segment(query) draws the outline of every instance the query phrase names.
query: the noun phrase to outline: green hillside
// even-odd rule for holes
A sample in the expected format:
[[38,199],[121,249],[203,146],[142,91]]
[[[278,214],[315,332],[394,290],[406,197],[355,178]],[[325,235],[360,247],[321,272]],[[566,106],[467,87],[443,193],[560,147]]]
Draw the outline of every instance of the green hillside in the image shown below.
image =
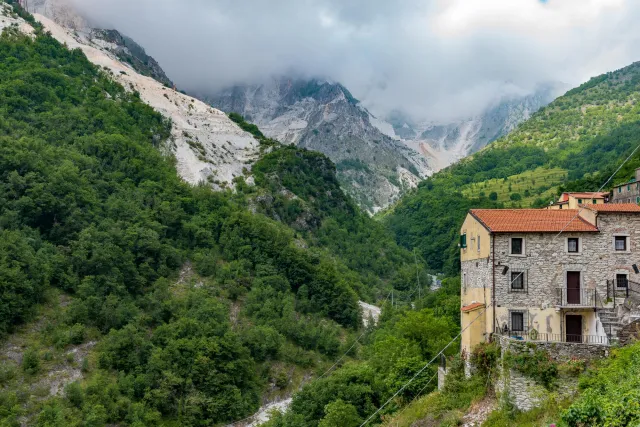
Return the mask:
[[[417,248],[431,267],[455,275],[459,268],[456,234],[467,210],[473,207],[541,207],[556,199],[560,189],[596,191],[640,142],[640,62],[619,70],[596,77],[560,97],[522,124],[514,131],[481,151],[443,170],[423,182],[389,211],[382,215],[383,221],[395,232],[398,243],[408,248]],[[628,180],[633,174],[633,168],[640,166],[640,153],[636,155],[618,174],[610,185]]]
[[[33,38],[8,29],[0,37],[0,366],[0,424],[53,426],[154,425],[218,425],[247,417],[265,400],[285,396],[327,369],[364,332],[357,300],[380,301],[394,289],[394,306],[389,318],[410,320],[384,330],[402,332],[415,357],[376,374],[376,401],[387,398],[398,380],[457,332],[457,296],[451,292],[425,297],[428,281],[425,262],[396,244],[391,233],[360,211],[338,186],[335,166],[323,155],[269,141],[240,117],[233,118],[263,143],[266,153],[254,168],[255,187],[238,180],[235,191],[215,192],[206,186],[191,187],[179,179],[173,160],[160,154],[163,142],[169,135],[170,123],[90,63],[79,50],[71,51],[41,31]],[[406,314],[418,278],[424,287],[419,311]],[[444,327],[413,331],[409,316]],[[347,358],[362,359],[359,346]],[[13,12],[32,18],[17,8]],[[313,416],[324,417],[323,409]]]

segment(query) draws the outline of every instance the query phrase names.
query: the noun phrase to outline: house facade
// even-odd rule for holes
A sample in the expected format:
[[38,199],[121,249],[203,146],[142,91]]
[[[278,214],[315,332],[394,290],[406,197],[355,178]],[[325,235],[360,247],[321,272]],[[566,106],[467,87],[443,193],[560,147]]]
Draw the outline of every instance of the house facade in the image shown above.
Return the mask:
[[522,340],[607,344],[611,342],[621,324],[621,307],[631,292],[637,292],[640,298],[640,274],[636,273],[640,261],[640,207],[635,204],[588,204],[582,209],[476,209],[469,212],[460,232],[461,278],[461,295],[462,351],[468,353],[479,343],[488,339],[493,334],[505,335]]
[[626,183],[619,185],[614,187],[612,191],[611,200],[612,203],[631,203],[640,204],[640,167],[635,172],[635,177]]
[[559,197],[558,201],[550,205],[547,209],[576,209],[585,204],[603,204],[608,203],[611,194],[607,192],[595,192],[587,193],[565,192]]

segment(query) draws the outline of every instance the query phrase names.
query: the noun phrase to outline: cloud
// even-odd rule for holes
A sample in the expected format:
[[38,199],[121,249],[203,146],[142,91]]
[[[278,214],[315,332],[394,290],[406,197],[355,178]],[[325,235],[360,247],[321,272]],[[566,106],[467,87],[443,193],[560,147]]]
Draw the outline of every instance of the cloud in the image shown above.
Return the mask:
[[627,65],[640,57],[640,28],[636,23],[640,16],[640,7],[635,0],[413,0],[221,0],[73,0],[85,15],[102,26],[115,28],[135,39],[157,60],[180,87],[192,91],[213,91],[236,83],[258,82],[273,75],[292,74],[308,77],[322,77],[341,82],[372,111],[383,114],[394,109],[403,109],[416,119],[447,120],[476,114],[496,99],[496,92],[531,93],[538,84],[555,81],[576,85],[595,75]]

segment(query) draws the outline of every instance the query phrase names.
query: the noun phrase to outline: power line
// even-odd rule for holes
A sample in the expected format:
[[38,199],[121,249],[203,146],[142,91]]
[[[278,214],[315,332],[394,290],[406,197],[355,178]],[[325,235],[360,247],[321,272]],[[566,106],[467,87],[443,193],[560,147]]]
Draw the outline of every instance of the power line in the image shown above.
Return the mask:
[[460,331],[460,333],[455,337],[432,359],[425,365],[407,382],[379,408],[368,418],[360,425],[360,427],[364,426],[376,415],[390,402],[399,394],[410,384],[429,366],[452,344],[474,323],[479,319],[482,314],[488,309],[486,308],[482,309],[476,318]]
[[[463,332],[479,319],[481,315],[485,313],[488,307],[485,307],[472,322],[468,324],[465,328],[461,330],[459,334],[452,340],[430,361],[424,366],[390,398],[368,418],[359,427],[363,427],[376,415],[392,400],[399,394],[421,374],[426,368],[432,364],[434,360],[438,357],[456,340],[461,336]],[[622,163],[600,188],[597,192],[593,192],[592,194],[599,192],[605,187],[640,148],[640,143]],[[585,208],[584,204],[576,215],[571,219],[569,221],[552,240],[550,244],[561,235],[580,214]],[[511,281],[511,283],[523,274],[522,272]]]

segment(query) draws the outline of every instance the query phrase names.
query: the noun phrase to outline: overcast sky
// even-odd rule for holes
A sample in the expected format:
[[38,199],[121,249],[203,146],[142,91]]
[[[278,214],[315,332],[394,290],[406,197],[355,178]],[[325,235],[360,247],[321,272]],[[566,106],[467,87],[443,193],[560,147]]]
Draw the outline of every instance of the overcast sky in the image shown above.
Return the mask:
[[493,101],[498,93],[529,93],[541,82],[560,81],[574,86],[595,75],[622,67],[640,58],[640,1],[634,0],[236,0],[74,0],[87,17],[103,26],[115,28],[135,39],[156,59],[180,88],[193,91],[215,90],[235,83],[259,81],[272,75],[295,73],[305,76],[328,78],[342,83],[371,110],[379,114],[399,108],[421,119],[446,120],[476,113]]

